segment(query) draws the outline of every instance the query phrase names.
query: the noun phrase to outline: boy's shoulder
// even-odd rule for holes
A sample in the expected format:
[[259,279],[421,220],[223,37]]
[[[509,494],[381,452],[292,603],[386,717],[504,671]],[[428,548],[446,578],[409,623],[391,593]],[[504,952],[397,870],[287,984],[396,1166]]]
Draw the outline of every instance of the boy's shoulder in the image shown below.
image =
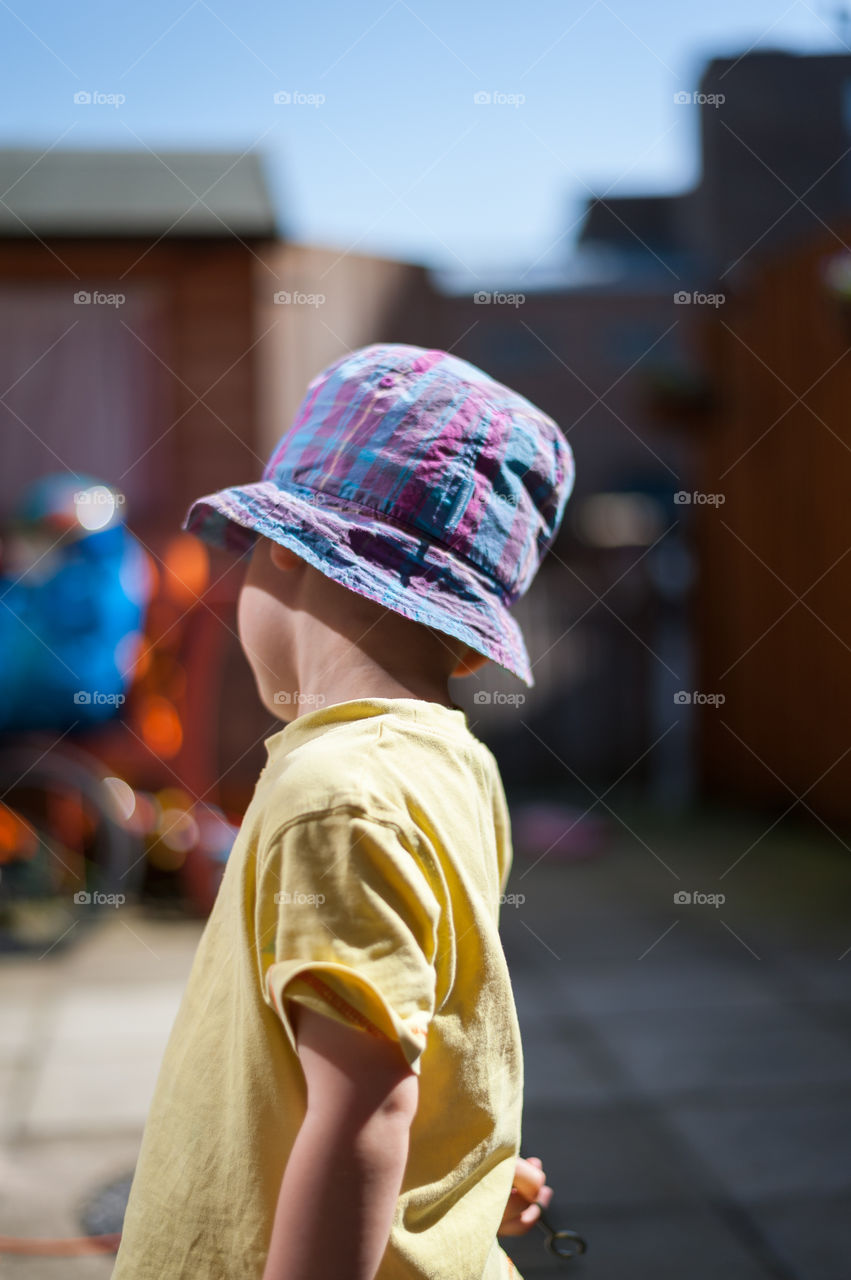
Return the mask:
[[271,756],[264,772],[264,804],[267,828],[270,821],[314,817],[348,806],[386,819],[399,809],[399,798],[392,783],[392,772],[376,731],[369,728],[365,733],[352,724],[343,731],[325,733],[300,744],[281,759]]
[[392,716],[344,726],[301,743],[278,760],[273,754],[264,771],[265,824],[314,817],[348,806],[378,820],[410,824],[412,812],[448,803],[450,792],[476,785],[488,788],[497,763],[488,749],[473,734],[445,735]]

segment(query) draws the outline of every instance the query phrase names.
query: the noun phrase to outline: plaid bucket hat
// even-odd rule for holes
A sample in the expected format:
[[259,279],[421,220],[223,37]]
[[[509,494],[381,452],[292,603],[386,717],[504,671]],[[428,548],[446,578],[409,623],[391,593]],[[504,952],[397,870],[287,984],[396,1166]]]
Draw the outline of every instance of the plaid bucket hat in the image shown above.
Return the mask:
[[467,643],[532,686],[534,682],[523,636],[509,609],[530,585],[559,528],[574,479],[572,450],[556,424],[533,404],[471,364],[444,351],[397,344],[374,344],[337,359],[312,379],[292,425],[277,445],[259,482],[231,487],[193,502],[182,526],[213,545],[242,554],[260,534],[285,546],[333,580],[391,610]]

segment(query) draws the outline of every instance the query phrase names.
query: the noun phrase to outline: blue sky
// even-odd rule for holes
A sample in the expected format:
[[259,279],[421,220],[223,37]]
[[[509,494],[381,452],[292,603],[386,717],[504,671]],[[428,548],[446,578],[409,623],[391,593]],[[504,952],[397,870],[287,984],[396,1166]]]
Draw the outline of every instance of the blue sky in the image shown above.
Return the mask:
[[[569,253],[584,198],[591,191],[621,193],[682,189],[696,179],[697,109],[674,103],[676,92],[693,89],[702,64],[712,55],[738,55],[753,46],[816,52],[843,52],[834,6],[757,0],[719,0],[694,7],[680,0],[528,0],[523,5],[502,0],[328,0],[317,6],[226,0],[152,0],[118,7],[113,0],[0,0],[0,46],[6,51],[0,89],[2,145],[120,148],[262,150],[283,230],[304,241],[417,261],[458,272],[560,262]],[[73,104],[80,90],[126,97],[121,106]],[[275,105],[274,93],[288,93],[300,100]],[[491,94],[491,103],[476,103],[475,94]]]

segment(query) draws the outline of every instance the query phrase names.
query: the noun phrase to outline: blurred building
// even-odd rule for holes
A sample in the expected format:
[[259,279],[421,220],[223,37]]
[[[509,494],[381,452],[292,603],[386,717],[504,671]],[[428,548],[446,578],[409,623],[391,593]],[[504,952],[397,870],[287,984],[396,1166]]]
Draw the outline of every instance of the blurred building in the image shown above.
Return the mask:
[[516,788],[558,784],[590,804],[591,794],[632,769],[631,781],[676,803],[687,798],[690,785],[681,742],[662,742],[655,756],[646,749],[670,724],[670,709],[689,661],[684,590],[688,572],[687,553],[675,530],[673,495],[691,461],[691,442],[681,423],[669,424],[655,415],[649,373],[660,381],[688,370],[690,360],[672,316],[671,288],[664,278],[621,279],[614,285],[585,285],[561,291],[531,293],[515,305],[511,293],[447,299],[444,344],[518,390],[551,414],[565,432],[577,460],[576,484],[561,531],[529,595],[513,608],[529,646],[536,685],[527,691],[509,676],[488,668],[481,681],[490,692],[523,696],[522,716],[511,715],[500,700],[476,705],[476,718],[497,748],[507,781]]
[[667,264],[683,277],[699,282],[746,277],[751,266],[774,247],[801,241],[846,212],[851,204],[851,58],[847,54],[808,56],[783,51],[755,50],[738,57],[713,59],[706,67],[696,91],[677,94],[680,109],[694,112],[699,122],[701,174],[694,189],[677,195],[615,196],[591,200],[579,243],[629,260],[632,273]]
[[726,694],[721,715],[706,706],[699,713],[702,777],[708,793],[839,822],[851,820],[851,663],[851,565],[847,495],[851,489],[851,361],[851,250],[851,220],[847,217],[763,258],[723,307],[723,321],[707,332],[707,363],[718,391],[718,408],[709,421],[700,448],[699,489],[723,496],[723,506],[700,508],[695,522],[700,568],[696,629],[700,645],[699,687]]
[[0,502],[6,510],[23,485],[48,470],[86,470],[109,478],[125,491],[134,524],[143,535],[177,524],[190,486],[212,482],[220,469],[250,475],[258,450],[252,284],[258,247],[275,235],[275,220],[256,156],[128,153],[0,151],[0,181],[6,194],[0,211],[0,365],[5,463],[0,480]]
[[695,189],[684,194],[591,201],[580,245],[622,263],[624,279],[672,270],[674,292],[685,300],[669,310],[697,362],[691,399],[704,402],[694,430],[677,407],[678,391],[660,386],[659,407],[691,437],[693,464],[682,474],[682,489],[701,496],[678,511],[698,556],[691,620],[695,646],[693,695],[726,698],[683,707],[682,716],[695,722],[698,777],[705,793],[783,811],[803,800],[798,812],[841,821],[851,817],[851,770],[846,727],[851,712],[847,604],[850,581],[844,501],[851,473],[847,308],[851,282],[851,58],[754,51],[742,57],[712,60],[685,109],[699,111],[702,171]]
[[389,338],[434,344],[436,295],[422,267],[291,243],[280,235],[259,158],[255,154],[113,152],[0,150],[0,411],[3,465],[0,469],[0,510],[7,519],[25,485],[48,472],[86,472],[114,484],[126,494],[128,523],[148,549],[173,608],[153,609],[154,622],[171,646],[182,725],[180,751],[165,752],[159,739],[149,751],[129,733],[117,734],[110,748],[116,768],[151,788],[173,778],[198,795],[217,780],[223,803],[236,810],[246,801],[263,759],[262,737],[276,726],[259,706],[236,640],[234,606],[239,577],[224,555],[200,559],[179,542],[179,524],[190,499],[226,484],[257,479],[272,446],[288,423],[310,377],[347,348]]
[[[851,58],[757,51],[708,63],[696,92],[678,95],[677,109],[694,112],[701,144],[701,174],[694,190],[672,194],[592,198],[564,286],[523,294],[522,280],[502,291],[448,299],[445,343],[539,402],[562,425],[577,455],[577,488],[561,535],[541,575],[548,584],[516,608],[530,642],[538,687],[528,695],[524,717],[538,734],[527,734],[521,754],[507,752],[516,731],[498,703],[476,708],[484,724],[505,737],[506,769],[517,785],[559,780],[591,803],[591,787],[624,780],[674,806],[701,791],[755,804],[784,805],[813,785],[809,802],[818,812],[851,813],[851,758],[837,764],[851,683],[845,662],[842,509],[823,500],[846,475],[848,448],[845,372],[836,303],[823,279],[824,255],[842,252],[851,205]],[[823,571],[818,620],[789,591],[803,591]],[[819,431],[818,449],[804,446]]]

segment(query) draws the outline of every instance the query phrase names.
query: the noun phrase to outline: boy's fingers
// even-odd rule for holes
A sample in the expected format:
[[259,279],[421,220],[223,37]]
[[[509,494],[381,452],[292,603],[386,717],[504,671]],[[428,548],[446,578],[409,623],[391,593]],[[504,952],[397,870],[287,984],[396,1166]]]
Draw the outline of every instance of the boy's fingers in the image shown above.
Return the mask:
[[529,1231],[540,1216],[540,1208],[537,1204],[527,1205],[521,1211],[504,1218],[500,1228],[499,1234],[509,1236],[517,1236],[522,1235]]
[[536,1199],[545,1209],[550,1203],[553,1196],[553,1188],[546,1184],[540,1191]]
[[529,1201],[536,1200],[541,1189],[546,1181],[542,1168],[523,1158],[518,1158],[515,1169],[513,1184],[514,1188]]

